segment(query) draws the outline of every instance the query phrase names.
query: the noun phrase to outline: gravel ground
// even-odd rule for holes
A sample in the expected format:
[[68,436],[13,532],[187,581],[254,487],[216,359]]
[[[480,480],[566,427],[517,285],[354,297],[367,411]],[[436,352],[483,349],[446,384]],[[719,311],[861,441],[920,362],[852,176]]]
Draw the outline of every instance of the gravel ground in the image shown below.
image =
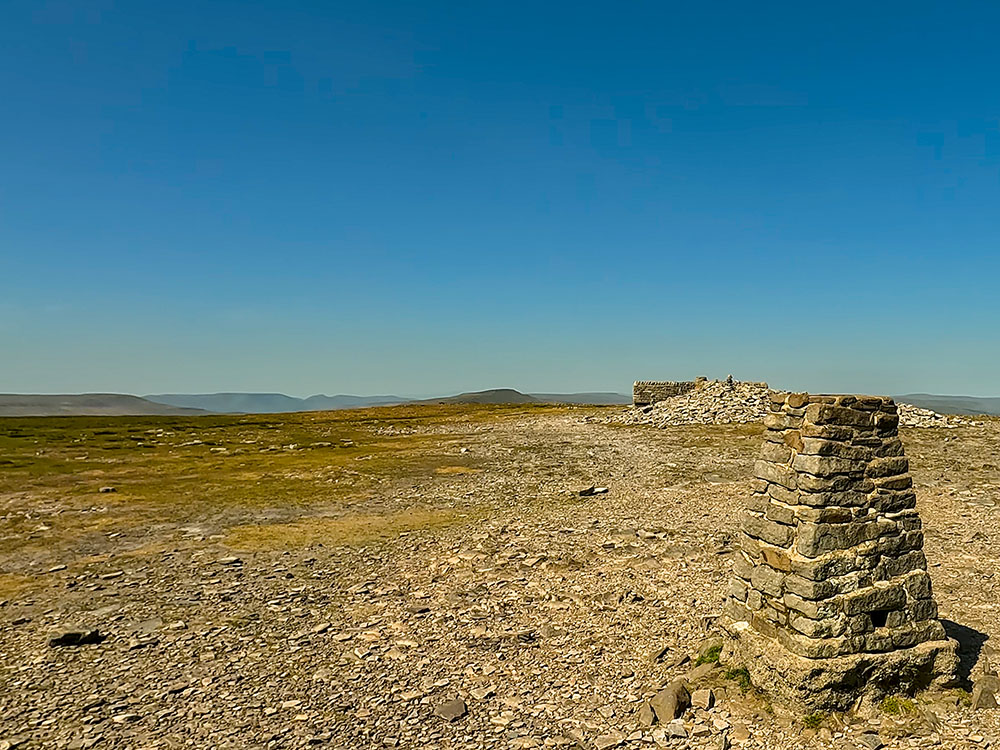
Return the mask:
[[[689,748],[914,747],[983,748],[1000,739],[1000,710],[971,711],[964,693],[923,698],[897,715],[805,717],[785,714],[710,661],[696,668],[697,655],[712,645],[712,622],[724,599],[737,523],[762,435],[759,425],[733,425],[654,428],[606,423],[607,410],[579,409],[415,426],[413,433],[442,440],[461,468],[416,481],[389,481],[349,509],[358,514],[419,508],[450,512],[451,524],[409,530],[388,542],[330,545],[307,534],[305,544],[227,546],[227,530],[241,520],[193,511],[189,521],[107,536],[104,547],[69,557],[39,576],[39,558],[0,549],[0,570],[29,577],[33,585],[0,601],[0,747],[108,748],[255,747],[408,748],[656,747]],[[1000,633],[998,528],[1000,421],[973,428],[903,430],[926,531],[926,551],[942,616],[963,642],[966,674],[978,675],[991,651],[986,640]],[[687,675],[695,685],[714,688],[715,706],[688,710],[682,723],[642,727],[640,709],[650,696],[673,679]],[[98,629],[101,643],[50,647],[52,633]],[[326,522],[331,512],[311,506],[297,511],[304,526]],[[0,510],[24,506],[24,492],[0,497]]]

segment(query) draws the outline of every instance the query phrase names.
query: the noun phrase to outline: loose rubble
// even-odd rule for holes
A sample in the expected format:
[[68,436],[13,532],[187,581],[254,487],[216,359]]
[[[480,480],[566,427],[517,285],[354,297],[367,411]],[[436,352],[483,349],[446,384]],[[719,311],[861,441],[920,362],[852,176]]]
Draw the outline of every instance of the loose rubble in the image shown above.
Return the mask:
[[[648,405],[627,407],[622,414],[610,417],[608,421],[632,425],[650,425],[658,428],[699,424],[741,424],[762,422],[768,412],[771,395],[784,393],[770,389],[766,383],[730,380],[698,380],[695,388]],[[982,422],[971,418],[942,414],[905,403],[897,403],[901,427],[936,427],[947,428],[981,426]]]
[[949,428],[982,426],[983,422],[975,419],[953,415],[944,415],[931,410],[904,403],[896,402],[900,419],[900,426],[911,427],[936,427]]
[[643,407],[631,407],[613,420],[626,424],[647,424],[659,427],[699,424],[720,424],[761,422],[768,411],[771,391],[765,383],[726,381],[701,381],[698,388]]

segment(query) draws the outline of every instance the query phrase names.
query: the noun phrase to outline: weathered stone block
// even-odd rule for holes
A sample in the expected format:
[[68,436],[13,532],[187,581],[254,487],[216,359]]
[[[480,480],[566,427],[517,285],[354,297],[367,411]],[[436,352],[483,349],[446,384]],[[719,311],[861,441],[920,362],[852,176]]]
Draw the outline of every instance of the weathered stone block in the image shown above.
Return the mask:
[[868,447],[874,449],[882,445],[887,436],[882,436],[858,430],[851,442],[852,445]]
[[923,530],[913,530],[911,531],[906,531],[903,535],[905,540],[904,545],[905,548],[914,551],[923,549]]
[[823,456],[832,456],[847,459],[853,461],[869,461],[873,455],[873,449],[863,446],[855,446],[840,442],[815,438],[803,438],[800,453],[808,455]]
[[736,575],[743,580],[749,581],[753,570],[755,566],[751,562],[746,556],[744,552],[740,551],[734,555],[734,559],[733,568]]
[[886,613],[885,627],[890,628],[896,628],[905,626],[909,622],[910,618],[909,613],[904,610],[897,610]]
[[926,571],[917,570],[909,574],[904,581],[903,584],[908,595],[913,599],[930,599],[932,594],[931,581],[930,577]]
[[908,610],[913,621],[917,622],[936,619],[938,615],[937,605],[933,600],[928,598],[915,600],[909,605]]
[[854,615],[868,612],[901,609],[906,605],[906,593],[903,587],[898,584],[881,585],[877,584],[873,587],[846,595],[843,600],[843,611],[848,615]]
[[809,393],[789,393],[786,398],[785,402],[789,407],[796,408],[800,408],[806,406],[809,402]]
[[898,429],[899,419],[897,415],[893,414],[880,414],[875,415],[874,425],[878,434],[883,435],[895,435]]
[[749,511],[762,514],[766,512],[771,501],[769,496],[765,494],[753,493],[748,499],[746,507]]
[[914,550],[895,557],[882,557],[878,562],[876,571],[880,579],[886,580],[900,576],[914,569],[926,570],[926,559],[923,552]]
[[828,554],[815,559],[796,557],[791,557],[792,572],[806,579],[816,581],[823,581],[848,574],[856,569],[856,562],[855,555],[849,552]]
[[817,620],[835,616],[841,613],[842,608],[838,599],[808,600],[790,593],[785,593],[782,601],[788,609],[809,618]]
[[891,513],[886,513],[886,517],[894,521],[905,531],[911,531],[918,530],[922,528],[921,520],[915,509],[909,509]]
[[782,596],[784,588],[783,584],[785,576],[784,574],[765,565],[760,565],[755,567],[751,574],[751,585],[757,590],[771,597],[778,598]]
[[799,472],[803,472],[820,477],[830,477],[843,474],[861,474],[865,472],[865,463],[861,461],[846,459],[833,456],[825,456],[797,454],[792,462],[792,468]]
[[803,599],[812,600],[825,599],[839,592],[837,588],[830,580],[818,581],[811,580],[795,574],[788,574],[785,579],[785,593],[795,595]]
[[897,437],[889,439],[883,440],[881,444],[874,449],[875,455],[882,457],[897,456],[902,456],[904,451],[902,441]]
[[780,606],[780,602],[773,600],[765,600],[765,604],[761,612],[762,616],[779,627],[786,626],[788,618],[788,613],[786,609]]
[[870,503],[868,493],[854,490],[844,490],[839,492],[801,492],[798,496],[798,502],[803,505],[820,508],[845,506],[855,508],[862,508]]
[[851,441],[855,434],[855,430],[851,427],[828,424],[821,425],[817,425],[805,422],[800,429],[800,433],[803,439],[807,437],[818,438],[826,440],[847,441]]
[[872,653],[887,652],[893,650],[893,638],[890,632],[883,630],[877,630],[863,636],[860,647],[856,647],[856,650],[865,651]]
[[847,633],[850,635],[858,635],[870,632],[874,629],[871,617],[866,612],[862,614],[846,617],[847,627]]
[[896,490],[903,490],[912,488],[912,477],[908,474],[876,478],[871,479],[872,486],[879,489]]
[[853,427],[863,429],[872,429],[874,422],[873,414],[845,407],[825,404],[810,404],[806,409],[806,421],[815,425],[821,425],[830,424]]
[[851,508],[835,506],[817,507],[803,506],[795,507],[796,517],[801,521],[816,523],[845,523],[850,522],[855,519],[855,511]]
[[768,504],[765,514],[765,518],[790,526],[795,524],[796,518],[795,510],[776,502],[772,502]]
[[787,463],[792,459],[793,451],[788,446],[783,443],[765,442],[760,455],[763,460],[769,461],[774,463],[783,464]]
[[751,614],[746,605],[734,599],[728,598],[723,607],[723,615],[734,622],[749,622]]
[[783,443],[794,451],[800,452],[803,446],[800,432],[796,430],[788,430],[783,433]]
[[878,540],[878,553],[885,555],[897,555],[907,550],[905,537],[901,534],[897,534],[884,537]]
[[900,490],[879,489],[872,501],[871,506],[878,512],[890,514],[909,509],[915,508],[916,502],[916,496],[912,489]]
[[865,471],[867,476],[872,477],[886,477],[904,474],[909,471],[909,467],[908,460],[903,456],[891,456],[893,457],[875,458],[869,462]]
[[753,628],[764,636],[772,639],[778,636],[779,630],[773,623],[756,613],[752,613],[750,623]]
[[799,633],[809,638],[835,638],[845,634],[847,627],[846,619],[842,616],[827,618],[820,620],[815,620],[803,616],[795,615],[788,618],[788,625]]
[[742,603],[746,601],[748,586],[745,581],[744,581],[739,578],[734,578],[729,581],[728,596]]
[[865,493],[869,492],[875,487],[871,480],[865,479],[856,475],[844,475],[824,477],[817,476],[810,473],[799,473],[791,478],[796,482],[796,487],[807,492],[834,492],[855,491]]
[[797,489],[797,474],[791,467],[777,464],[768,461],[758,460],[754,466],[756,476],[769,482],[769,483],[776,484],[791,490]]
[[779,412],[770,412],[764,418],[763,423],[766,428],[776,430],[795,429],[800,427],[803,422],[803,418],[794,416]]
[[792,527],[746,513],[743,519],[743,531],[752,537],[777,547],[787,547],[791,542],[793,531]]
[[850,645],[845,638],[831,638],[817,639],[809,638],[794,631],[785,629],[777,633],[779,643],[794,654],[808,659],[833,658],[850,651]]
[[880,397],[866,396],[858,396],[853,404],[852,403],[853,408],[869,411],[876,411],[885,407],[886,403],[884,399]]
[[769,547],[761,547],[761,555],[765,564],[776,571],[787,572],[791,572],[791,561],[786,550]]
[[870,521],[858,521],[844,524],[816,523],[801,522],[798,527],[796,550],[804,556],[814,558],[825,552],[848,549],[864,542],[877,538],[884,529],[883,525]]
[[797,491],[788,489],[780,485],[770,484],[768,490],[768,494],[770,498],[787,505],[797,505],[799,496]]

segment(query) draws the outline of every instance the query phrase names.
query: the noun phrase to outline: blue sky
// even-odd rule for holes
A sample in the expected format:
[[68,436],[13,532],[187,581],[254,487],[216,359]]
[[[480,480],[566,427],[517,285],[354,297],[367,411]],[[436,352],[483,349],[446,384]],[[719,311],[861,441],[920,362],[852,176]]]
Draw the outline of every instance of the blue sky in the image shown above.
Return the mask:
[[436,394],[499,386],[539,391],[627,390],[634,379],[733,375],[797,389],[898,393],[916,390],[1000,396],[1000,50],[995,39],[1000,10],[996,3],[681,3],[187,2],[14,2],[0,12],[0,392],[268,391]]

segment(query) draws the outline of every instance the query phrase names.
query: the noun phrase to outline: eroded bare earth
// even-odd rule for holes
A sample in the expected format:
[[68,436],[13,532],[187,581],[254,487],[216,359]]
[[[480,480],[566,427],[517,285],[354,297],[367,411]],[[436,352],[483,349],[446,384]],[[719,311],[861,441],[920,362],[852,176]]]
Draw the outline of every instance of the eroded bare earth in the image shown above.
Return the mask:
[[[687,711],[681,737],[639,723],[638,708],[657,688],[691,671],[724,596],[737,520],[762,432],[758,425],[655,428],[605,424],[606,409],[539,407],[430,407],[327,414],[239,417],[1,420],[0,442],[0,747],[322,747],[343,748],[718,747],[775,748],[872,746],[874,736],[887,747],[986,747],[1000,737],[998,711],[972,711],[964,693],[888,708],[875,718],[787,715],[708,660],[697,680],[716,689],[715,707]],[[979,428],[904,430],[925,527],[927,556],[943,618],[958,624],[971,674],[983,668],[989,638],[999,636],[1000,424],[994,420]],[[51,647],[52,632],[97,629],[105,640],[91,645]],[[447,703],[463,700],[466,713],[449,721]],[[606,486],[608,493],[579,497],[579,489]]]

